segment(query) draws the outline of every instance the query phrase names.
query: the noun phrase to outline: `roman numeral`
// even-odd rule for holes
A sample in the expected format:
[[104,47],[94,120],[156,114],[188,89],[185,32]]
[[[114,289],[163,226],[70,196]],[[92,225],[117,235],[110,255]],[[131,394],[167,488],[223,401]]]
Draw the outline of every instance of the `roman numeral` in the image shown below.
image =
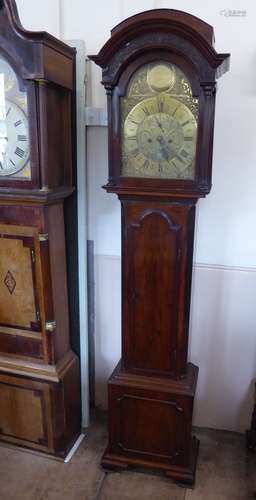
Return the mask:
[[180,152],[180,156],[181,155],[185,158],[186,158],[190,155],[186,152],[188,151],[183,150]]
[[15,168],[16,164],[14,163],[12,159],[10,159],[10,161]]
[[10,106],[6,113],[6,118],[8,116],[11,110]]
[[157,107],[158,105],[158,110],[159,112],[163,112],[163,102],[162,101],[158,101]]
[[127,140],[131,140],[132,141],[137,140],[137,137],[135,136],[134,136],[127,137]]
[[135,120],[130,118],[129,121],[134,124],[139,125],[140,122],[135,121]]
[[179,108],[179,107],[178,105],[172,114],[173,117],[177,111]]
[[2,162],[0,162],[0,167],[3,171],[3,169],[4,168]]
[[146,159],[143,165],[143,166],[146,170],[149,166],[149,161],[147,160]]
[[190,123],[191,120],[189,120],[185,121],[182,125],[183,127],[189,123]]
[[27,136],[25,135],[18,135],[17,137],[18,141],[25,142],[27,141]]
[[17,127],[23,123],[21,122],[23,121],[19,120],[13,124],[15,125],[13,126]]
[[178,155],[177,156],[177,157],[181,163],[186,164],[186,163],[183,159],[183,158]]
[[132,153],[133,155],[134,153],[135,157],[139,154],[139,149],[137,148],[133,150]]
[[17,147],[15,151],[15,154],[21,158],[23,158],[25,153],[25,151],[18,147]]
[[145,115],[149,116],[150,114],[149,110],[147,108],[143,107],[142,106],[142,110],[145,114]]

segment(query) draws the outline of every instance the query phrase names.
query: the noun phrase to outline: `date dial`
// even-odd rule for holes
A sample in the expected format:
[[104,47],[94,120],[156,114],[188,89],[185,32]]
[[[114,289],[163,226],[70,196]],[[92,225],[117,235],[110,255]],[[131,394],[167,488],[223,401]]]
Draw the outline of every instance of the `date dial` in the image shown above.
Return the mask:
[[159,95],[139,102],[129,113],[126,118],[124,123],[123,144],[123,175],[132,175],[146,177],[183,178],[188,179],[194,177],[194,164],[196,149],[197,123],[193,114],[185,104],[166,94]]

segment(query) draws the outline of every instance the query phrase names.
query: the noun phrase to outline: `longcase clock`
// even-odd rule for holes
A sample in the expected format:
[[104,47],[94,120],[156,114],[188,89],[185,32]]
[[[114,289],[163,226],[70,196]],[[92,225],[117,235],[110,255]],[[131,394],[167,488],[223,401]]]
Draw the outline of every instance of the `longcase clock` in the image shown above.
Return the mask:
[[162,9],[144,12],[127,19],[112,30],[111,37],[98,54],[90,58],[103,68],[103,83],[107,91],[109,120],[109,182],[104,188],[109,192],[117,194],[121,202],[122,212],[122,358],[109,380],[109,443],[102,460],[103,467],[122,470],[132,465],[159,469],[175,480],[186,483],[194,483],[199,442],[192,434],[192,414],[199,367],[187,362],[188,337],[195,214],[196,201],[209,193],[211,186],[213,137],[216,77],[228,70],[229,54],[217,54],[213,47],[213,28],[194,16],[175,10]]
[[73,192],[72,179],[72,133],[75,55],[74,50],[45,32],[30,32],[22,29],[14,0],[2,0],[0,4],[0,440],[64,457],[80,432],[80,384],[78,359],[70,348],[68,299],[66,274],[65,231],[63,212],[63,201]]

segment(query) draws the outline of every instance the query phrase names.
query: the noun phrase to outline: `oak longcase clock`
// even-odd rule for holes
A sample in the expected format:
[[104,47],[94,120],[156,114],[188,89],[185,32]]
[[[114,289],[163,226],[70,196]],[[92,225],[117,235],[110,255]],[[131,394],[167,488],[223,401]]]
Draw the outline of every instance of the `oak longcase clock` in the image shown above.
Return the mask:
[[80,433],[80,384],[78,359],[70,348],[68,299],[66,273],[65,232],[63,209],[64,199],[72,194],[72,133],[75,55],[74,50],[45,32],[28,32],[21,26],[14,0],[2,0],[0,4],[0,440],[64,457]]
[[228,70],[229,54],[217,54],[213,47],[213,28],[194,16],[175,10],[162,9],[149,11],[131,17],[114,28],[110,39],[96,56],[90,56],[103,70],[103,83],[107,91],[109,120],[109,180],[104,189],[118,195],[122,209],[122,358],[109,380],[109,443],[102,460],[103,467],[122,470],[132,465],[160,469],[173,479],[186,483],[194,483],[199,442],[192,434],[192,413],[199,367],[187,362],[188,336],[195,213],[196,201],[209,193],[211,185],[213,136],[216,78]]

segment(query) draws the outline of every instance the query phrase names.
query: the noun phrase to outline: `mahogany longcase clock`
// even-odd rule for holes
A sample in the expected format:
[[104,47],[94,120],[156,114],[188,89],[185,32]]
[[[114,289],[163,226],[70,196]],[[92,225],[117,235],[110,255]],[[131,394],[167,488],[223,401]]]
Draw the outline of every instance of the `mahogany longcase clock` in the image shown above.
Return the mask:
[[72,126],[74,86],[75,50],[45,32],[30,32],[22,29],[14,0],[2,0],[0,4],[0,440],[64,457],[80,432],[80,387],[78,359],[70,348],[69,333],[69,317],[66,275],[65,235],[63,211],[63,200],[72,193]]
[[196,201],[209,193],[211,185],[212,157],[216,77],[228,70],[229,54],[217,54],[213,47],[213,28],[194,16],[175,10],[161,9],[144,12],[127,19],[112,30],[110,39],[96,56],[90,56],[103,70],[103,83],[107,91],[109,120],[109,182],[104,188],[109,192],[118,194],[122,208],[122,358],[109,381],[109,444],[102,460],[103,467],[117,469],[138,466],[161,469],[170,477],[186,483],[194,483],[199,441],[192,437],[192,411],[199,367],[187,362],[188,337],[195,211]]

